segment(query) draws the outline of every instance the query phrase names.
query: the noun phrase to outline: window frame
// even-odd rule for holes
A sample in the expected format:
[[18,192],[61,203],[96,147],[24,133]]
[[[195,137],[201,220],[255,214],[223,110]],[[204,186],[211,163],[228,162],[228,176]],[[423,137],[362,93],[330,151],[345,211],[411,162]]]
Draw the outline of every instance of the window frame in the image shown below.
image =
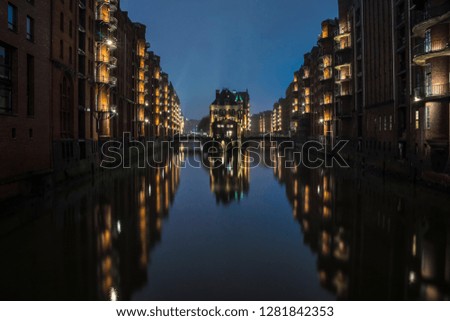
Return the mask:
[[26,20],[26,37],[28,41],[34,42],[35,31],[34,20],[31,16],[27,15]]
[[[9,2],[7,4],[7,14],[8,28],[9,30],[14,32],[18,32],[18,16],[17,7],[13,4]],[[12,14],[12,18],[10,14],[12,13]],[[11,12],[10,10],[12,10],[12,12]],[[9,20],[12,19],[12,21]]]

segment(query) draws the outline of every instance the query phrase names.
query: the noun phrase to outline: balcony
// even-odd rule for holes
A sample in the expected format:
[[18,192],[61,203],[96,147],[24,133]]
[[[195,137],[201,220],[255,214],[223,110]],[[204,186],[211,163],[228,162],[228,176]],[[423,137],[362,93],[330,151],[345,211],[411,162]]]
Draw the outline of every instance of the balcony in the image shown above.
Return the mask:
[[118,9],[116,4],[110,3],[110,12],[113,13],[117,11]]
[[353,90],[350,88],[345,88],[347,89],[341,88],[337,88],[335,94],[336,98],[340,98],[351,97],[353,94]]
[[110,86],[115,87],[117,84],[117,78],[115,77],[109,77],[109,82]]
[[340,41],[343,38],[351,36],[351,27],[348,25],[346,25],[339,28],[339,29],[335,31],[335,34],[334,38],[336,41]]
[[112,31],[116,30],[118,25],[118,21],[117,18],[113,17],[111,17],[109,23],[109,30]]
[[432,58],[444,56],[450,56],[450,47],[448,38],[438,40],[430,41],[423,41],[414,47],[413,51],[414,57],[413,61],[418,65],[425,65],[427,61]]
[[337,69],[342,66],[346,66],[351,64],[353,59],[352,51],[350,50],[338,50],[340,51],[336,51],[335,58],[335,65]]
[[350,118],[352,117],[352,111],[353,113],[352,105],[350,101],[344,101],[339,103],[338,103],[336,107],[336,116],[341,119]]
[[116,68],[117,66],[117,58],[115,57],[110,57],[110,59],[109,64],[110,68]]
[[413,12],[412,19],[412,23],[414,26],[412,30],[414,36],[424,36],[426,30],[433,26],[450,18],[450,2],[448,2],[443,4],[432,7],[429,7],[422,11],[417,11]]
[[449,83],[444,83],[446,84],[441,84],[433,85],[418,87],[414,90],[415,94],[414,100],[417,102],[421,101],[425,101],[438,100],[444,98],[448,98],[450,95],[450,87]]
[[352,80],[352,75],[350,74],[341,75],[341,73],[339,72],[337,72],[335,78],[336,76],[335,82],[338,83],[342,83],[347,82]]
[[345,50],[348,50],[352,48],[351,41],[347,40],[345,41],[339,42],[335,44],[334,51],[337,52]]
[[110,48],[108,49],[113,50],[117,49],[117,39],[114,37],[108,37],[110,38],[105,38],[107,39],[103,42]]

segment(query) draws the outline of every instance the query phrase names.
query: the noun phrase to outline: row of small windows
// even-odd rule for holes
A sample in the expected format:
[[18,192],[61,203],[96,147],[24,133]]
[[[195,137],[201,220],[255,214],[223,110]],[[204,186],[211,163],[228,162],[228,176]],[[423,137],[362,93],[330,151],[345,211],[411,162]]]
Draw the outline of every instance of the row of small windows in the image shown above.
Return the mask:
[[[18,11],[17,7],[13,4],[12,3],[8,3],[8,7],[7,11],[8,17],[8,29],[14,32],[18,32]],[[31,41],[34,41],[34,20],[32,17],[28,16],[26,18],[26,38]]]
[[220,110],[214,110],[213,113],[215,115],[224,116],[228,115],[230,116],[234,116],[239,115],[237,116],[242,116],[243,113],[242,110],[237,111],[233,109],[227,111],[227,110],[222,109]]
[[[393,117],[391,116],[393,115],[389,116],[389,127],[388,125],[388,120],[387,116],[376,118],[374,119],[375,123],[375,125],[378,129],[378,131],[388,131],[388,126],[390,131],[392,131],[393,127]],[[431,120],[430,109],[429,107],[425,107],[425,129],[431,129]],[[415,128],[416,130],[420,129],[420,113],[417,109],[415,112],[414,119]]]
[[[387,116],[384,116],[384,120],[380,115],[377,121],[377,118],[374,119],[376,128],[378,124],[378,131],[387,131],[388,129],[388,120]],[[392,131],[393,129],[393,118],[391,114],[389,117],[389,130]]]

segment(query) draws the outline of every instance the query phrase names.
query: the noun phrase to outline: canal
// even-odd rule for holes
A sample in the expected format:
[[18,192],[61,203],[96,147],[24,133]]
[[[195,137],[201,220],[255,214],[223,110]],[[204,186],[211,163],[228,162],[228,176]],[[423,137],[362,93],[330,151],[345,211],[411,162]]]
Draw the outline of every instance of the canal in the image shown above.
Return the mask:
[[0,222],[0,299],[39,300],[357,300],[449,299],[450,247],[449,197],[424,188],[414,188],[408,184],[347,170],[286,168],[283,158],[269,151],[260,151],[262,161],[259,165],[245,157],[231,157],[223,166],[194,168],[188,165],[201,156],[180,153],[166,157],[161,169],[127,169],[105,172],[94,178],[78,182],[40,198],[17,205],[3,207]]

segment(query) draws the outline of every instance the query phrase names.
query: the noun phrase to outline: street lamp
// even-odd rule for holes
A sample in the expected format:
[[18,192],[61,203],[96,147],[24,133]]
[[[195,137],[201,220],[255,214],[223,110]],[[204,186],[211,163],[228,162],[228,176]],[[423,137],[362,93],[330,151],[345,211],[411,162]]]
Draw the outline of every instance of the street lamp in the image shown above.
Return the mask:
[[116,108],[113,108],[109,111],[93,111],[93,115],[97,122],[97,133],[99,133],[100,129],[100,122],[103,121],[107,121],[112,119],[119,115],[118,114],[116,110]]

